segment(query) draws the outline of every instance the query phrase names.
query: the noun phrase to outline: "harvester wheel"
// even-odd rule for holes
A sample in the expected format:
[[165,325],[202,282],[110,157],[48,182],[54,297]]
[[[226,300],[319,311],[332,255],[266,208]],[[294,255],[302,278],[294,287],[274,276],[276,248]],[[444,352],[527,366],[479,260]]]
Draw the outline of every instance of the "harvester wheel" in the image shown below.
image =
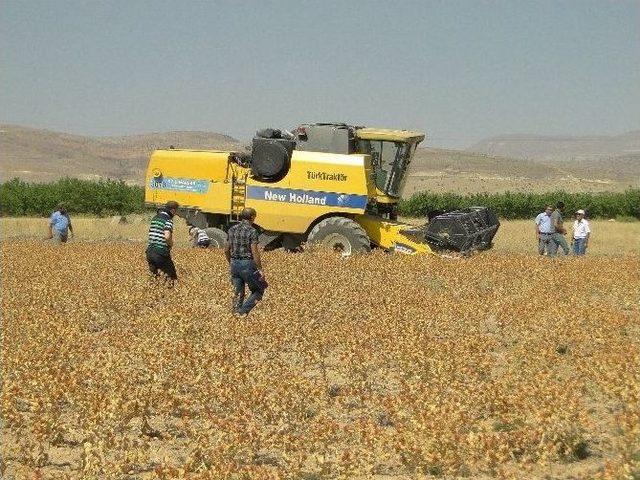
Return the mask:
[[213,227],[204,229],[211,241],[210,248],[223,248],[226,242],[227,238],[227,234],[223,230]]
[[371,249],[369,237],[361,226],[351,219],[342,217],[330,217],[319,222],[311,231],[308,236],[308,243],[315,244],[330,248],[335,251],[339,252],[344,256],[348,256],[354,253],[362,253],[369,252]]

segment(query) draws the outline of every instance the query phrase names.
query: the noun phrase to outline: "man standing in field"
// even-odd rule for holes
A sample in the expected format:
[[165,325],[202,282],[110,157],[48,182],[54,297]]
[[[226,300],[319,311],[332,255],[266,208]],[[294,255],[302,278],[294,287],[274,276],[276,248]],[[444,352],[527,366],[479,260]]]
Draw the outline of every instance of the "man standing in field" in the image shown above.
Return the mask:
[[[234,288],[233,313],[246,316],[256,304],[262,299],[264,292],[268,285],[263,274],[262,265],[258,243],[258,233],[253,225],[257,214],[253,208],[244,208],[240,215],[241,221],[229,229],[227,242],[224,249],[226,258],[230,265],[231,281]],[[249,287],[251,294],[245,301],[245,285]]]
[[67,212],[66,205],[63,203],[59,203],[55,212],[54,211],[50,218],[48,229],[48,234],[47,239],[54,239],[55,243],[59,244],[62,243],[66,243],[68,239],[68,234],[71,233],[71,237],[74,237],[73,229],[70,218]]
[[552,205],[545,205],[545,211],[541,213],[536,217],[535,222],[536,235],[538,242],[538,253],[543,256],[546,250],[548,256],[555,256],[557,250],[557,246],[553,239],[555,232],[551,217],[553,210]]
[[589,240],[591,231],[590,229],[589,222],[584,218],[585,214],[585,210],[579,209],[576,213],[576,219],[573,226],[572,243],[574,254],[580,256],[585,255]]
[[151,221],[148,236],[148,243],[146,255],[150,271],[155,278],[159,278],[159,272],[162,271],[166,276],[168,281],[169,287],[172,287],[177,279],[177,274],[176,269],[170,254],[170,251],[173,245],[173,218],[177,211],[179,204],[175,201],[168,201],[163,209],[159,209],[157,213]]
[[568,244],[565,238],[566,230],[563,224],[563,219],[562,215],[565,206],[563,202],[559,201],[556,205],[556,207],[551,215],[552,225],[555,232],[553,235],[553,239],[555,246],[556,252],[559,246],[562,249],[565,255],[569,255],[570,249]]

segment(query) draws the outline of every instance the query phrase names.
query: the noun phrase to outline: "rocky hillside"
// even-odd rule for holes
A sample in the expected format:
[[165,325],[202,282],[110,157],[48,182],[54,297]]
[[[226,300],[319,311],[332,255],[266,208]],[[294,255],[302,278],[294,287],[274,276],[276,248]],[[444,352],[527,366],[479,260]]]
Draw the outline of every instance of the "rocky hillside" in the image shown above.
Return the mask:
[[[241,142],[231,137],[212,132],[171,132],[119,137],[94,137],[74,135],[11,125],[0,125],[0,148],[2,152],[0,167],[0,179],[5,180],[16,177],[29,181],[45,182],[66,176],[88,179],[119,179],[132,183],[142,184],[149,155],[154,149],[167,147],[224,150],[239,150],[245,148]],[[405,193],[409,195],[421,190],[462,192],[541,191],[559,188],[575,191],[623,190],[631,186],[640,187],[640,154],[630,153],[614,157],[574,156],[567,160],[524,160],[491,154],[427,148],[419,148],[411,165]],[[629,133],[626,145],[633,146],[635,136]]]
[[142,183],[149,155],[154,149],[167,147],[172,145],[178,148],[193,148],[231,150],[241,148],[240,142],[229,136],[207,132],[170,132],[118,137],[96,137],[73,135],[50,131],[10,125],[0,125],[0,148],[3,158],[0,168],[0,175],[3,180],[19,177],[29,181],[50,181],[65,176],[92,179],[108,178],[119,179],[134,183]]
[[504,135],[488,138],[468,148],[470,152],[524,159],[563,161],[570,161],[586,159],[611,159],[621,156],[640,155],[640,130],[613,136],[553,136],[531,135]]

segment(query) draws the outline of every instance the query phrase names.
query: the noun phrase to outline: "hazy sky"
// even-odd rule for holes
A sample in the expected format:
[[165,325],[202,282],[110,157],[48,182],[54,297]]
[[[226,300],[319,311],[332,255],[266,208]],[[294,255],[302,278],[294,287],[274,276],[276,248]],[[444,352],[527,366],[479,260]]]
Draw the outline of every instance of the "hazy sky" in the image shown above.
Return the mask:
[[125,1],[3,0],[0,4],[0,121],[79,134],[117,135],[176,130],[216,131],[247,140],[256,129],[269,126],[286,128],[302,122],[333,121],[427,131],[432,146],[465,147],[486,136],[507,133],[570,134],[614,134],[640,128],[640,1],[352,1]]

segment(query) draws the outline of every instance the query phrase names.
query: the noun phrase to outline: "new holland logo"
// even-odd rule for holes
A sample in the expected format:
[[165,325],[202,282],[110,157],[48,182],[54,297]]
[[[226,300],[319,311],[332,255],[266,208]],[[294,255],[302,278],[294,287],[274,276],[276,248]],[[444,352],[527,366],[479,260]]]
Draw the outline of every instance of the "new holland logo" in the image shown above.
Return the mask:
[[251,185],[247,187],[247,198],[258,200],[309,205],[346,208],[365,209],[368,199],[366,195],[351,194],[331,192],[324,192],[278,188],[274,188]]
[[327,205],[327,195],[310,194],[306,193],[299,194],[295,192],[279,193],[265,189],[264,194],[264,200],[275,201],[294,203],[298,203],[314,205]]

